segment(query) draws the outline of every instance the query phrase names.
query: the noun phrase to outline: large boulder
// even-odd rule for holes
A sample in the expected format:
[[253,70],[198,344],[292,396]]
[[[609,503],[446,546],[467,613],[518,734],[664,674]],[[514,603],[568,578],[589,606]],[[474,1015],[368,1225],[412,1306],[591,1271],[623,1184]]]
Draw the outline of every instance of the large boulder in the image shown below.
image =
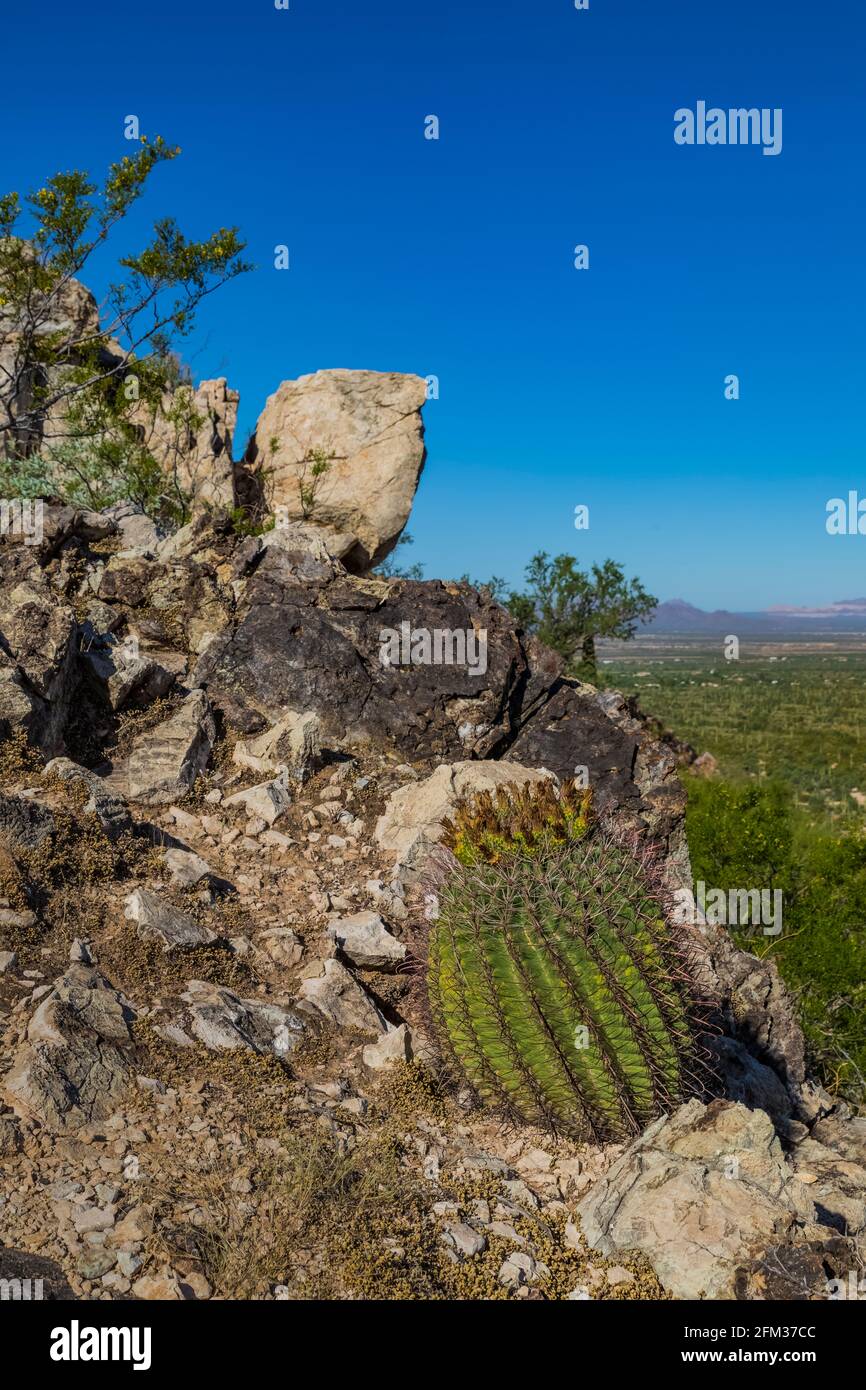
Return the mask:
[[[247,454],[247,465],[270,470],[268,484],[272,506],[290,520],[310,519],[327,531],[332,552],[358,573],[370,568],[390,552],[407,522],[425,458],[424,430],[420,412],[426,398],[426,383],[417,376],[369,371],[329,370],[284,382],[266,403]],[[312,472],[317,459],[327,462],[326,471],[316,478]]]
[[648,1257],[664,1287],[678,1299],[732,1299],[738,1297],[743,1278],[763,1263],[773,1265],[791,1246],[804,1245],[821,1235],[808,1185],[798,1179],[785,1157],[769,1116],[734,1103],[718,1101],[707,1106],[694,1099],[670,1116],[660,1118],[625,1152],[577,1205],[583,1232],[589,1245],[609,1257],[639,1250]]
[[[183,384],[166,394],[156,412],[142,403],[130,417],[141,441],[165,471],[195,502],[208,506],[233,507],[235,498],[232,446],[240,394],[229,388],[224,378],[203,381],[194,389]],[[18,429],[3,431],[4,410],[0,409],[0,458],[12,455],[13,446],[34,454],[40,447],[61,444],[68,434],[66,402],[58,401],[43,415],[34,410],[37,389],[45,388],[44,373],[36,351],[28,361],[20,326],[0,308],[0,380],[17,380],[17,390],[11,403],[13,416],[21,422]],[[98,343],[100,366],[124,372],[124,348],[106,335],[95,296],[75,278],[63,278],[49,295],[33,304],[33,322],[38,322],[36,340],[53,336],[56,354],[72,366],[82,360],[80,343]],[[52,369],[47,382],[49,389],[60,384],[59,369]],[[135,358],[129,358],[129,373],[135,373]],[[180,392],[188,392],[188,401],[182,400]]]

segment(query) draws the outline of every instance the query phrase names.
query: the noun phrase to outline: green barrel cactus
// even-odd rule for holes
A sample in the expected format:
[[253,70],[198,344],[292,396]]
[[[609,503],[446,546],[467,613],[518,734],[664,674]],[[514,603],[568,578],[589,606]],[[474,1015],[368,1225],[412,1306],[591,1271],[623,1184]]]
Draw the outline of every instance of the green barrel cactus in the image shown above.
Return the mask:
[[581,1139],[618,1140],[641,1131],[651,1119],[700,1088],[703,1066],[698,1036],[701,1013],[683,949],[682,930],[668,924],[647,873],[629,848],[588,820],[586,795],[565,787],[560,795],[543,790],[533,821],[531,791],[516,799],[505,792],[457,813],[447,841],[457,860],[439,892],[439,913],[430,930],[427,980],[431,1014],[447,1060],[481,1099],[511,1117]]

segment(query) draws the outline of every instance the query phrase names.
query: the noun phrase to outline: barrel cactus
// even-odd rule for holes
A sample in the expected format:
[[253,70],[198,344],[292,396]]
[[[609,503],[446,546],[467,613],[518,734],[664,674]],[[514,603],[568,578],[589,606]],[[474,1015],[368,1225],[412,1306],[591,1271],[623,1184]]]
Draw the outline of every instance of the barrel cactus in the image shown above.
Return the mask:
[[446,1058],[482,1101],[517,1119],[582,1139],[624,1139],[701,1086],[703,1063],[698,1037],[702,1020],[679,928],[669,925],[642,859],[613,835],[591,821],[587,794],[569,785],[558,791],[544,786],[514,795],[504,791],[458,810],[445,841],[452,852],[451,869],[439,890],[439,911],[430,931],[427,978],[431,1014]]

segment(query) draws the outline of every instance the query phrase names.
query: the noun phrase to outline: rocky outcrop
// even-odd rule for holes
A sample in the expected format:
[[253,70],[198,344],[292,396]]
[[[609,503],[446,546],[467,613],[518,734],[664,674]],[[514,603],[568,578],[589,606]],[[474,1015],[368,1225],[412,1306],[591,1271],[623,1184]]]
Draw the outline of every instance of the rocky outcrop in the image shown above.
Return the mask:
[[[62,440],[65,412],[62,403],[53,406],[41,421],[35,408],[37,390],[43,390],[46,384],[44,370],[37,359],[40,352],[30,353],[22,336],[22,325],[0,309],[0,381],[5,385],[4,398],[8,396],[12,416],[20,423],[13,433],[2,430],[4,420],[0,417],[0,457],[10,457],[17,451],[36,452],[42,445]],[[98,305],[92,293],[75,278],[63,278],[49,296],[35,297],[31,304],[30,327],[37,345],[41,339],[51,336],[56,344],[56,354],[72,363],[76,361],[75,348],[84,339],[92,339],[100,330]],[[113,356],[107,343],[102,353],[108,361]],[[50,388],[60,378],[56,375],[47,382]]]
[[[578,765],[585,767],[600,809],[651,818],[661,834],[682,814],[682,796],[675,787],[675,761],[665,764],[657,787],[647,775],[644,790],[634,781],[639,739],[608,718],[593,688],[562,681],[551,655],[523,638],[507,611],[467,585],[352,578],[333,560],[310,529],[298,527],[284,537],[275,532],[268,543],[253,542],[248,553],[249,572],[239,596],[235,619],[202,655],[193,676],[233,726],[246,735],[278,722],[288,708],[316,713],[325,745],[349,749],[394,748],[406,759],[506,759],[525,766],[546,767],[561,776],[573,776]],[[475,640],[477,661],[430,660],[394,664],[387,650],[389,636],[409,628],[413,633],[458,635],[468,652]]]
[[[364,572],[385,557],[396,543],[407,522],[425,457],[421,408],[426,398],[426,384],[420,377],[368,371],[328,370],[283,383],[268,400],[247,454],[246,465],[269,470],[269,505],[288,520],[311,520],[326,532],[329,549],[353,571]],[[317,478],[314,469],[323,465],[324,469]]]
[[[297,521],[252,538],[238,539],[226,522],[199,517],[148,555],[91,553],[91,538],[120,523],[64,509],[48,518],[45,545],[37,556],[22,556],[23,547],[5,547],[4,559],[40,597],[48,620],[56,609],[68,626],[63,653],[40,679],[38,663],[46,653],[27,652],[32,680],[25,693],[28,718],[37,704],[42,730],[63,738],[77,675],[74,620],[47,573],[59,560],[91,597],[89,626],[103,635],[132,630],[141,644],[142,682],[103,684],[108,705],[148,699],[150,664],[169,679],[178,669],[193,689],[165,720],[140,734],[105,779],[108,790],[148,807],[176,802],[191,789],[208,764],[216,734],[216,713],[233,733],[235,765],[263,776],[225,798],[226,805],[270,826],[289,810],[297,790],[329,755],[373,752],[427,766],[430,776],[402,787],[381,817],[376,840],[406,883],[418,873],[458,798],[485,785],[549,774],[586,777],[599,813],[658,844],[670,889],[691,882],[676,749],[648,736],[646,724],[622,696],[562,678],[559,659],[521,632],[505,609],[467,585],[354,576],[330,553],[322,529]],[[825,1097],[806,1086],[802,1036],[773,964],[737,950],[725,929],[706,926],[697,941],[707,991],[718,1000],[726,1043],[716,1050],[727,1096],[766,1106],[776,1117],[814,1118],[827,1107]],[[426,640],[436,634],[463,635],[463,661],[440,659]],[[420,660],[412,660],[412,634],[421,636]],[[32,681],[39,678],[44,695],[34,697]]]
[[231,509],[235,504],[235,466],[232,455],[240,394],[229,387],[225,378],[202,381],[194,391],[187,386],[179,389],[188,393],[185,401],[169,395],[164,399],[161,411],[154,416],[141,416],[141,427],[147,448],[169,475],[176,477],[178,485],[198,505]]
[[[784,1155],[767,1114],[721,1100],[707,1107],[695,1100],[655,1122],[620,1158],[577,1206],[583,1233],[591,1247],[609,1256],[629,1251],[645,1252],[665,1287],[677,1298],[736,1299],[746,1281],[751,1281],[752,1296],[758,1296],[754,1276],[761,1267],[799,1267],[790,1254],[798,1248],[808,1256],[810,1241],[820,1241],[828,1234],[820,1228],[809,1185],[799,1179]],[[822,1286],[809,1291],[826,1297],[827,1273],[813,1260]],[[789,1290],[788,1296],[805,1296],[801,1291]]]
[[40,744],[49,754],[64,751],[63,737],[77,680],[77,624],[73,611],[52,589],[32,550],[22,544],[0,544],[0,733],[23,728],[32,742]]

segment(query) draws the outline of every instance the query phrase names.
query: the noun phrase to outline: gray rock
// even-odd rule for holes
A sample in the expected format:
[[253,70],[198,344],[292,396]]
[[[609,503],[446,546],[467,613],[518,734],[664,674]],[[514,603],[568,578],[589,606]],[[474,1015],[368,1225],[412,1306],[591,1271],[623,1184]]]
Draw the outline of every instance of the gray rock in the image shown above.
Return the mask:
[[319,718],[313,713],[301,713],[288,710],[270,730],[247,742],[238,741],[233,752],[234,762],[264,772],[284,769],[291,781],[301,784],[306,782],[321,764],[321,728]]
[[363,1046],[363,1063],[376,1072],[412,1059],[412,1042],[410,1030],[404,1022],[397,1027],[393,1027],[383,1034],[376,1043]]
[[13,848],[31,849],[39,846],[55,829],[55,822],[49,808],[28,797],[8,796],[0,793],[0,840]]
[[270,827],[291,806],[291,797],[285,777],[279,776],[272,780],[241,791],[227,798],[224,802],[225,807],[244,806],[249,815],[260,818]]
[[281,1058],[289,1056],[303,1038],[305,1029],[304,1018],[294,1008],[288,1005],[241,998],[227,988],[191,979],[182,998],[190,1007],[191,1031],[205,1047],[214,1050],[231,1050],[243,1048]]
[[550,1276],[550,1270],[543,1262],[539,1261],[526,1251],[515,1251],[508,1256],[500,1268],[498,1276],[499,1282],[509,1289],[515,1290],[523,1286],[541,1283]]
[[170,872],[172,885],[176,887],[185,888],[192,887],[212,875],[212,870],[206,861],[194,852],[170,847],[163,852],[163,861]]
[[387,1031],[385,1019],[371,998],[359,983],[341,963],[334,959],[327,959],[310,968],[310,975],[303,980],[298,998],[336,1026],[378,1036]]
[[98,775],[67,758],[63,757],[51,760],[46,766],[44,772],[45,778],[54,777],[64,782],[78,782],[84,785],[90,794],[84,808],[86,813],[95,814],[107,836],[112,840],[132,830],[133,823],[125,800]]
[[734,1038],[719,1036],[710,1040],[709,1047],[714,1056],[724,1095],[727,1099],[741,1103],[752,1109],[759,1109],[768,1112],[777,1124],[791,1117],[793,1102],[787,1089],[776,1072],[750,1054],[742,1044]]
[[168,805],[190,791],[208,764],[216,734],[215,725],[208,700],[202,691],[193,691],[174,714],[154,729],[146,731],[136,739],[127,761],[113,770],[109,780],[134,802],[150,805]]
[[128,708],[138,708],[146,706],[163,697],[170,691],[175,679],[174,675],[150,655],[142,655],[135,659],[116,662],[107,680],[107,691],[111,708],[116,711]]
[[94,1205],[82,1204],[73,1208],[72,1215],[72,1221],[77,1233],[84,1234],[109,1230],[115,1225],[115,1213],[112,1207],[100,1208]]
[[486,1237],[478,1232],[471,1226],[465,1223],[456,1221],[449,1221],[443,1224],[443,1238],[456,1252],[461,1259],[470,1259],[483,1252],[487,1247],[488,1243]]
[[328,934],[344,955],[354,964],[362,969],[394,970],[406,960],[406,947],[389,932],[380,916],[372,911],[365,910],[354,914],[342,917],[328,927]]
[[83,1278],[92,1282],[100,1278],[114,1268],[117,1261],[117,1256],[115,1252],[104,1247],[98,1247],[87,1251],[78,1257],[76,1264],[77,1271]]
[[134,503],[122,501],[102,510],[101,515],[113,521],[121,538],[123,549],[137,551],[144,555],[153,555],[162,537],[159,528],[150,518],[140,511]]
[[138,888],[126,900],[125,917],[137,925],[138,935],[144,940],[159,941],[166,951],[181,948],[188,948],[212,943],[216,938],[214,933],[156,893]]
[[123,998],[96,969],[74,964],[59,978],[30,1019],[24,1039],[2,1084],[7,1101],[14,1109],[37,1118],[51,1130],[62,1131],[106,1118],[116,1106],[131,1074],[128,1051],[131,1040],[129,1024],[133,1014]]
[[272,928],[258,934],[255,940],[255,949],[258,956],[263,958],[267,965],[290,968],[300,963],[303,955],[303,943],[291,928]]
[[28,910],[17,910],[6,908],[0,908],[0,927],[15,930],[27,930],[33,927],[37,921],[36,914]]
[[740,1273],[770,1248],[777,1250],[796,1240],[799,1226],[817,1220],[808,1187],[796,1178],[767,1115],[730,1102],[714,1101],[709,1107],[694,1099],[670,1116],[660,1118],[625,1152],[577,1205],[583,1232],[589,1246],[610,1257],[634,1250],[645,1252],[664,1287],[677,1298],[735,1299]]

